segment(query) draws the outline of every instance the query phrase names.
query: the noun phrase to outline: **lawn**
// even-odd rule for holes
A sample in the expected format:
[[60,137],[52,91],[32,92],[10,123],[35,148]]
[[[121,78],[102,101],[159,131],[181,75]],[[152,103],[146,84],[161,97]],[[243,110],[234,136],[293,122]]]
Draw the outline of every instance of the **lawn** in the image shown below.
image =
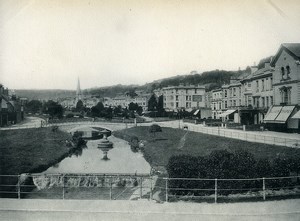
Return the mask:
[[32,129],[24,129],[14,130],[0,131],[0,174],[18,174],[32,172],[41,172],[45,170],[49,167],[60,161],[70,153],[72,147],[68,147],[64,144],[66,139],[71,139],[71,135],[65,132],[60,131],[52,132],[50,128],[36,128]]
[[271,160],[279,156],[288,158],[293,157],[298,157],[300,160],[300,149],[291,148],[258,143],[249,142],[240,140],[210,135],[178,129],[168,128],[162,128],[162,132],[156,134],[156,136],[151,135],[148,131],[149,127],[135,127],[114,132],[114,136],[130,141],[131,136],[135,136],[145,144],[144,149],[144,158],[150,163],[152,167],[161,166],[165,167],[167,164],[170,156],[184,154],[195,156],[204,156],[209,154],[214,150],[218,150],[225,149],[229,151],[233,151],[241,149],[245,150],[253,154],[256,159],[263,158],[267,158]]

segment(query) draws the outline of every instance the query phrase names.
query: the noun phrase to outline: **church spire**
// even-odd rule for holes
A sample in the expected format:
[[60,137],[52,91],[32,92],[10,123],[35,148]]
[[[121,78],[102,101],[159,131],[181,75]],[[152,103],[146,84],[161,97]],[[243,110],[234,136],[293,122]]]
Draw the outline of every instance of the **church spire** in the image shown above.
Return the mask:
[[80,81],[78,76],[78,80],[76,94],[76,103],[83,98],[82,97],[80,86]]

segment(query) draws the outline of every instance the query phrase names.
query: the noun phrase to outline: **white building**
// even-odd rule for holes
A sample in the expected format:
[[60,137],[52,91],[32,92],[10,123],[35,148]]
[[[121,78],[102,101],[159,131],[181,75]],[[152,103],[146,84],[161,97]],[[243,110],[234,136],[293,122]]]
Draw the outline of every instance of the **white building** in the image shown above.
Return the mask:
[[191,85],[187,86],[181,85],[179,86],[173,86],[162,88],[164,100],[164,107],[166,111],[174,111],[183,110],[190,111],[194,109],[204,108],[206,107],[205,98],[205,94],[206,94],[204,86],[195,86]]

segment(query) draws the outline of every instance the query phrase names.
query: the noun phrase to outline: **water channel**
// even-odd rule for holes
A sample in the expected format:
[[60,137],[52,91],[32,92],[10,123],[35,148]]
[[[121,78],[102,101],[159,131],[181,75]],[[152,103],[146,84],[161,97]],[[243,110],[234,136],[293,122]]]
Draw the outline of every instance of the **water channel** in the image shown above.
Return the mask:
[[47,174],[55,174],[60,173],[69,174],[84,173],[88,174],[99,173],[108,173],[145,174],[149,174],[151,168],[148,162],[146,161],[141,153],[133,153],[130,148],[129,144],[126,141],[113,136],[109,136],[108,140],[113,143],[113,148],[108,152],[108,156],[109,160],[102,160],[103,154],[101,150],[97,146],[100,140],[91,140],[87,142],[87,148],[83,148],[81,155],[73,155],[64,159],[60,163],[49,168],[42,173]]

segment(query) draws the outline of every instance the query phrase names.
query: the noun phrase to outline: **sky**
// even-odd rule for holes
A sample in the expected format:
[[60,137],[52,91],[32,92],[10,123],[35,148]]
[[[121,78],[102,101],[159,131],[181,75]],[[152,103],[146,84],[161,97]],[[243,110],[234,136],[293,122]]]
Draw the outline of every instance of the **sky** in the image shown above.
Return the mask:
[[239,70],[258,63],[260,59],[275,54],[279,48],[281,43],[300,42],[300,0],[165,0],[144,1],[138,0],[89,0],[0,0],[0,83],[11,89],[76,89],[77,80],[79,76],[82,89],[120,84],[143,84],[159,79],[184,74],[188,74],[192,71],[203,72],[217,69],[228,70]]

